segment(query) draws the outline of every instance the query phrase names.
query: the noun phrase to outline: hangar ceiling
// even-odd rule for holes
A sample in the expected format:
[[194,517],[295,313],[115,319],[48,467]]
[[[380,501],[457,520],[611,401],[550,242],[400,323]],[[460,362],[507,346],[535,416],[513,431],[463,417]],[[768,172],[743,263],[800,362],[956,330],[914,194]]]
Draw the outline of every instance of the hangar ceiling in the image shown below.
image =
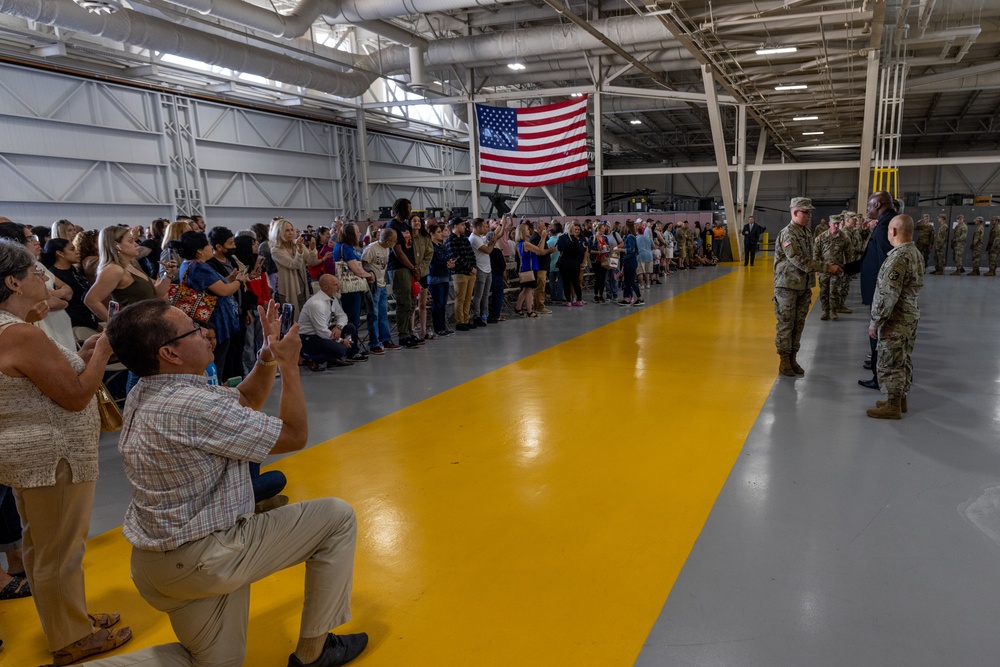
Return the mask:
[[[877,71],[900,91],[899,148],[905,157],[929,157],[1000,149],[1000,2],[993,0],[596,0],[57,0],[0,0],[0,58],[59,68],[348,122],[364,112],[367,126],[465,142],[466,100],[516,98],[528,105],[598,88],[617,92],[601,96],[605,168],[695,164],[715,160],[706,106],[683,95],[704,93],[703,67],[708,68],[723,100],[722,121],[729,143],[735,140],[738,104],[745,105],[750,117],[748,143],[753,146],[762,127],[768,136],[768,158],[795,161],[857,159],[863,131],[870,60],[877,56]],[[675,99],[658,97],[669,90]]]

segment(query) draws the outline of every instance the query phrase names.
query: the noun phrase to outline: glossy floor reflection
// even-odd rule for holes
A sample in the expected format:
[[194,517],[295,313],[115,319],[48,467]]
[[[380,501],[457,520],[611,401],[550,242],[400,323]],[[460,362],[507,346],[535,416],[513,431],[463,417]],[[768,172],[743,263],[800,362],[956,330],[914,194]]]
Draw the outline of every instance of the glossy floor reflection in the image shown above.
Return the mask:
[[855,296],[850,305],[856,311],[836,322],[821,322],[816,308],[808,320],[800,360],[807,371],[804,379],[778,379],[710,516],[649,637],[637,665],[720,665],[759,666],[892,665],[921,666],[997,664],[1000,644],[994,621],[1000,614],[1000,454],[996,443],[1000,416],[1000,356],[996,313],[1000,282],[986,277],[927,276],[920,299],[921,315],[914,357],[914,386],[902,421],[881,423],[863,414],[880,395],[855,383],[869,375],[860,366],[867,351],[865,315]]

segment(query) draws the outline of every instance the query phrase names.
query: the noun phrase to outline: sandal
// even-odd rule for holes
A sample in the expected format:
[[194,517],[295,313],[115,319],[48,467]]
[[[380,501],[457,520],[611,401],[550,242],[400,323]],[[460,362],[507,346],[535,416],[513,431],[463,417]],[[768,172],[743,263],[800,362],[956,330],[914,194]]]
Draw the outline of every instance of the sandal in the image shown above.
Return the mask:
[[120,614],[116,612],[109,613],[111,614],[104,613],[93,615],[95,614],[88,614],[88,618],[92,621],[94,628],[106,629],[110,628],[117,624],[120,620]]
[[532,312],[527,313],[527,317],[532,318],[537,318],[538,316],[538,314],[537,313],[532,311]]
[[17,599],[31,596],[30,586],[26,578],[22,575],[12,576],[11,580],[0,592],[0,600],[6,600]]
[[[104,628],[100,629],[78,641],[53,653],[54,665],[68,665],[88,657],[107,652],[117,648],[129,641],[132,637],[131,628],[124,627],[114,631]],[[101,642],[98,646],[91,643],[95,638]]]

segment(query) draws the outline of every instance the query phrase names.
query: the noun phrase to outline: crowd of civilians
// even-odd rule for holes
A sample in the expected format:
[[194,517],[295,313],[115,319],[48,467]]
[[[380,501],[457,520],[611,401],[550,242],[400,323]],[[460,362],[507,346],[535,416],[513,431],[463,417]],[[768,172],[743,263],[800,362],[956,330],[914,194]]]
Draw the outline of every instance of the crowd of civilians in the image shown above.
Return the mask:
[[[201,216],[154,220],[148,227],[109,226],[99,231],[85,230],[67,220],[32,228],[0,217],[0,516],[0,547],[7,565],[0,573],[0,600],[32,596],[55,664],[65,665],[116,648],[132,637],[117,613],[88,612],[82,564],[97,478],[99,423],[95,397],[114,355],[127,367],[125,427],[119,443],[134,496],[124,525],[136,561],[195,544],[246,519],[295,510],[330,531],[324,546],[307,540],[294,555],[298,562],[315,560],[315,550],[337,545],[336,601],[304,612],[303,634],[289,665],[343,665],[363,650],[367,636],[325,634],[348,619],[354,536],[353,512],[341,501],[304,510],[279,494],[286,481],[280,472],[259,473],[264,457],[304,446],[305,420],[297,367],[349,366],[392,349],[419,347],[428,340],[503,322],[505,310],[526,318],[553,313],[547,306],[584,307],[586,290],[592,290],[592,303],[643,306],[643,291],[675,271],[715,264],[725,228],[637,219],[623,223],[497,219],[422,219],[403,198],[393,204],[394,219],[364,225],[337,219],[328,227],[298,229],[283,216],[238,232],[217,225],[208,230]],[[225,649],[222,664],[241,664],[245,650],[245,610],[239,612],[241,587],[281,567],[272,563],[230,580],[226,591],[166,592],[151,579],[155,595],[136,582],[147,601],[169,614],[180,644],[137,652],[136,663],[153,656],[157,664],[194,664]],[[159,411],[168,416],[183,390],[221,404],[217,421],[205,418],[205,441],[175,443],[176,448],[203,448],[179,457],[179,469],[205,457],[186,479],[205,482],[204,495],[218,497],[217,516],[204,516],[195,497],[169,497],[184,492],[134,444],[161,448],[162,461],[178,454],[167,446],[177,425],[157,427]],[[166,302],[172,283],[217,297],[206,324],[194,324]],[[266,418],[259,411],[279,370],[284,378],[280,418]],[[257,437],[233,452],[210,443],[219,432]],[[282,339],[278,303],[291,310],[296,323]],[[208,642],[203,631],[233,613],[237,627],[216,630]],[[295,536],[262,530],[258,538],[287,544]],[[180,537],[149,536],[179,522],[186,526]],[[93,663],[103,665],[135,664],[127,655]],[[389,323],[393,306],[398,331],[395,341]],[[367,344],[362,343],[362,313],[367,321]],[[211,597],[214,606],[199,606],[201,597]]]

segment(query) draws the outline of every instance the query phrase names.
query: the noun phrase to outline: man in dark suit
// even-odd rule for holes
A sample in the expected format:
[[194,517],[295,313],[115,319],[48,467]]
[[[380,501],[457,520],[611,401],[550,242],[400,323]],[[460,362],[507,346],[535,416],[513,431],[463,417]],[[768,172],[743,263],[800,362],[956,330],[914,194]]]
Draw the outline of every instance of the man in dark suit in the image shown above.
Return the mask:
[[[886,192],[880,191],[872,194],[868,199],[866,212],[869,220],[877,220],[862,257],[844,266],[844,272],[849,275],[860,273],[861,292],[863,304],[871,306],[880,269],[892,247],[888,239],[889,223],[897,214],[892,197]],[[879,390],[876,372],[877,364],[876,340],[868,338],[872,353],[871,362],[873,377],[869,380],[858,380],[859,385]]]
[[761,233],[762,235],[763,228],[755,223],[753,216],[749,216],[747,223],[742,227],[742,234],[744,242],[744,266],[748,265],[753,266],[759,240]]

